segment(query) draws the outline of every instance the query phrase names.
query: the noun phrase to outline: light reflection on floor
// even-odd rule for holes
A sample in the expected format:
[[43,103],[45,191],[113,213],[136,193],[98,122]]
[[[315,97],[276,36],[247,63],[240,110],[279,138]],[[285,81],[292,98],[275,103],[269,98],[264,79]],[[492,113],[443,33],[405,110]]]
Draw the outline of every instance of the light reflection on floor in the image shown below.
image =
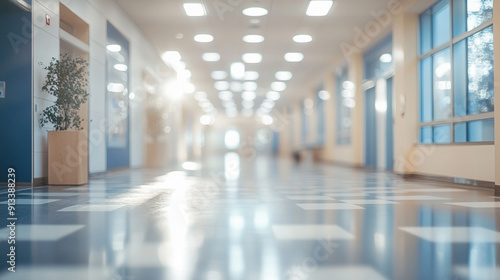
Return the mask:
[[[405,181],[388,173],[378,173],[327,165],[298,165],[284,160],[240,157],[237,153],[229,153],[224,156],[206,161],[201,165],[193,162],[168,170],[136,170],[113,173],[92,180],[87,187],[42,187],[30,192],[19,192],[17,210],[18,217],[16,257],[17,273],[7,272],[7,265],[0,275],[0,279],[73,280],[86,279],[126,279],[130,280],[169,279],[217,280],[242,279],[258,280],[405,279],[500,279],[500,252],[499,199],[492,197],[492,190],[425,181]],[[6,264],[7,242],[1,242],[2,263]],[[7,241],[8,230],[0,229],[0,235]],[[6,201],[6,195],[2,194],[2,201]]]

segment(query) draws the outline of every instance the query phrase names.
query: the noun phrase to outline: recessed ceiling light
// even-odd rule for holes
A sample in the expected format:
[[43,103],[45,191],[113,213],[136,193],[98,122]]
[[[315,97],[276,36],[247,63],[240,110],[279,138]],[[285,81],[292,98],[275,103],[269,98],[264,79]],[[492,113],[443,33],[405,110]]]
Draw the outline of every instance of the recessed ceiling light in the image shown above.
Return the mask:
[[329,92],[325,90],[321,90],[318,94],[319,98],[322,100],[326,101],[330,99],[331,97],[331,96]]
[[204,5],[201,3],[184,3],[183,7],[187,15],[188,16],[195,17],[204,16],[206,15],[206,11]]
[[[227,109],[236,109],[237,106],[236,105],[232,99],[233,98],[230,98],[226,100],[224,99],[222,99],[222,105]],[[223,96],[224,98],[224,93]]]
[[251,7],[243,10],[242,13],[247,16],[251,16],[256,17],[267,15],[268,13],[267,9],[266,9],[259,7]]
[[290,80],[293,76],[293,74],[291,72],[287,71],[277,71],[275,75],[276,79],[282,81],[286,81]]
[[119,71],[127,71],[128,69],[127,65],[123,64],[116,64],[112,67],[115,67],[113,68]]
[[230,89],[234,92],[239,92],[243,91],[243,86],[241,82],[237,82],[233,81],[230,85]]
[[388,63],[392,62],[392,55],[388,53],[384,53],[386,54],[382,54],[380,57],[380,61],[383,63]]
[[246,91],[253,91],[257,90],[258,85],[256,84],[258,83],[252,82],[247,82],[243,83],[243,89]]
[[202,59],[205,61],[210,62],[216,62],[220,60],[220,54],[216,53],[205,53],[202,55]]
[[266,125],[271,125],[274,121],[273,117],[269,115],[263,115],[261,119],[263,124]]
[[235,80],[241,80],[244,78],[245,74],[245,66],[243,63],[239,62],[234,62],[236,63],[232,63],[230,67],[231,77]]
[[286,89],[286,83],[282,82],[274,82],[271,84],[271,88],[274,90],[272,91],[282,91]]
[[307,43],[312,41],[312,37],[310,35],[302,34],[301,35],[297,35],[293,37],[293,41],[297,42],[298,43]]
[[249,43],[260,43],[264,41],[264,37],[261,35],[253,34],[251,35],[246,35],[243,37],[243,41]]
[[254,102],[249,100],[243,100],[242,105],[242,107],[246,109],[250,109],[254,107]]
[[228,77],[228,73],[224,71],[214,71],[211,73],[211,77],[215,80],[223,80],[227,78]]
[[232,100],[233,96],[232,92],[228,91],[220,91],[218,95],[220,99],[225,101]]
[[226,81],[218,81],[214,83],[214,87],[215,89],[220,91],[224,91],[229,89],[229,83]]
[[123,84],[119,83],[109,83],[107,87],[108,91],[117,93],[122,92],[123,92],[125,88]]
[[259,53],[247,53],[243,54],[242,58],[245,63],[260,63],[262,60],[262,55]]
[[267,99],[266,100],[265,99],[261,105],[262,108],[270,109],[274,108],[275,104],[275,102],[271,100]]
[[245,72],[244,80],[245,79],[246,80],[257,80],[259,77],[259,73],[256,71],[249,71]]
[[241,96],[243,100],[247,100],[250,101],[255,99],[256,98],[256,94],[257,93],[253,92],[246,91],[242,93]]
[[329,12],[333,4],[333,0],[311,0],[307,9],[306,14],[309,16],[326,16]]
[[178,62],[181,60],[181,56],[179,52],[177,51],[167,51],[163,53],[161,57],[162,57],[162,59],[165,63],[170,64],[174,62]]
[[107,45],[106,48],[108,51],[115,52],[120,52],[121,50],[121,46],[117,44],[109,44],[111,45]]
[[302,53],[294,52],[289,52],[291,53],[286,53],[284,57],[286,61],[291,62],[299,62],[303,60],[304,56]]
[[266,94],[266,98],[270,100],[275,101],[280,99],[280,93],[275,91],[271,91]]
[[194,36],[194,40],[197,42],[204,43],[212,42],[213,40],[213,36],[208,34],[199,34]]

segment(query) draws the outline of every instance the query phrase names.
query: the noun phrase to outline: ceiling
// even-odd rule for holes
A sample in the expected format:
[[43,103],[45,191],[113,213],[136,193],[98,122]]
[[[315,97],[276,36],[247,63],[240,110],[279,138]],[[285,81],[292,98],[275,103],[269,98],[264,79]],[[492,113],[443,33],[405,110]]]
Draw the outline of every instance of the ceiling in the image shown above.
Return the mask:
[[[198,2],[194,0],[116,0],[119,4],[130,16],[160,53],[167,51],[178,51],[186,64],[186,68],[192,72],[191,82],[195,85],[197,91],[206,91],[214,106],[222,108],[211,72],[217,70],[229,71],[232,62],[242,62],[242,54],[257,52],[262,53],[262,63],[246,64],[246,71],[259,71],[256,107],[260,105],[272,82],[276,81],[275,75],[276,71],[291,71],[294,77],[287,82],[287,87],[277,104],[282,104],[292,97],[302,96],[312,88],[317,86],[318,76],[323,76],[334,58],[341,54],[340,42],[353,42],[355,26],[364,27],[366,23],[374,19],[373,13],[385,10],[390,0],[336,0],[328,15],[324,17],[310,17],[306,15],[309,0],[200,0],[204,5],[208,15],[201,17],[188,17],[183,8],[183,2]],[[242,14],[242,10],[252,6],[259,6],[267,9],[270,13],[261,17],[249,17]],[[285,62],[283,55],[288,52],[303,52],[304,61],[296,63]],[[242,37],[249,34],[260,34],[266,38],[262,43],[251,44],[243,41]],[[219,62],[204,62],[201,55],[206,52],[217,52],[222,56]],[[199,33],[213,34],[214,40],[209,43],[197,43],[192,38]],[[296,43],[291,39],[298,34],[309,34],[314,39],[308,43]],[[240,93],[234,91],[235,102],[241,110]],[[251,23],[251,19],[257,19],[259,23]]]

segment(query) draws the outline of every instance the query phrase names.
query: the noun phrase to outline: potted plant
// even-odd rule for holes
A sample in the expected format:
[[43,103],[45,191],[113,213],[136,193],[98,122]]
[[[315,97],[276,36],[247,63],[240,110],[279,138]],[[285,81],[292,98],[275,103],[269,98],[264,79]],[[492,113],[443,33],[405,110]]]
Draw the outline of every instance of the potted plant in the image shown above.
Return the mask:
[[81,116],[80,107],[87,102],[89,95],[87,91],[88,85],[88,65],[86,60],[80,57],[74,57],[68,54],[63,54],[59,59],[53,58],[49,65],[43,68],[48,71],[42,89],[57,98],[53,104],[42,111],[40,119],[40,125],[45,126],[52,123],[54,131],[48,131],[48,180],[50,185],[81,185],[88,183],[88,147],[87,134],[83,129],[82,125],[86,120]]

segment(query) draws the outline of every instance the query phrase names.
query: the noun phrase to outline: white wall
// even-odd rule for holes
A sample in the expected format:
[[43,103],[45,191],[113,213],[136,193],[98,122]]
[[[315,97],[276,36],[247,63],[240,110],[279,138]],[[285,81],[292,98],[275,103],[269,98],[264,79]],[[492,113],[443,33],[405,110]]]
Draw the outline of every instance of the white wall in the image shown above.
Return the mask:
[[[152,69],[157,69],[162,63],[158,53],[149,43],[140,30],[115,1],[85,0],[61,0],[61,2],[88,24],[90,29],[89,89],[90,93],[89,104],[90,122],[89,170],[91,174],[106,171],[106,152],[105,133],[102,125],[105,118],[105,99],[106,25],[107,20],[112,23],[129,41],[130,45],[129,86],[129,92],[133,92],[138,97],[130,102],[130,167],[139,167],[143,165],[144,157],[144,133],[143,129],[144,115],[142,100],[142,76],[143,70],[147,65]],[[38,110],[34,117],[37,124],[39,113],[54,100],[41,91],[41,86],[45,75],[43,68],[39,63],[48,64],[52,57],[59,57],[59,0],[33,0],[34,32],[34,59],[33,57],[35,102]],[[47,177],[47,143],[46,128],[41,129],[35,124],[34,131],[34,152],[35,178]],[[45,26],[45,14],[51,15],[51,26]]]

